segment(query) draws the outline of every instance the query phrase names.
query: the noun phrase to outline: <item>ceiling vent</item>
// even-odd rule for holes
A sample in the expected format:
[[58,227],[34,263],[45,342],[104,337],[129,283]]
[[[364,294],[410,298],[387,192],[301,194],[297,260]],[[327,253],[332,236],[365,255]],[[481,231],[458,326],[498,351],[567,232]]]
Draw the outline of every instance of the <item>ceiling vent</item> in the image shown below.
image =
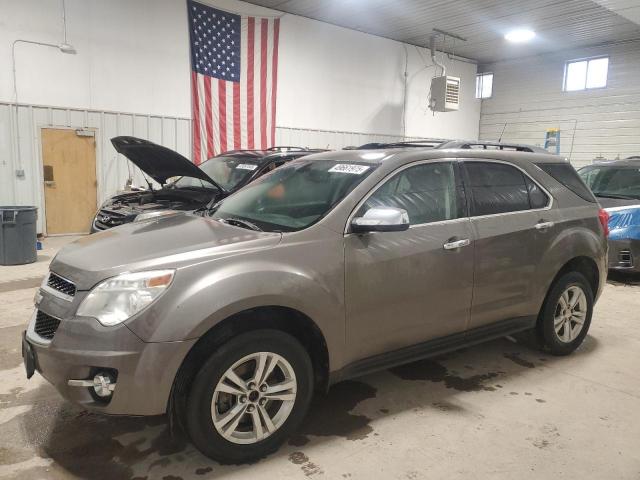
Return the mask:
[[431,89],[430,109],[436,112],[442,112],[455,111],[459,110],[460,98],[460,78],[451,76],[441,76],[432,78]]

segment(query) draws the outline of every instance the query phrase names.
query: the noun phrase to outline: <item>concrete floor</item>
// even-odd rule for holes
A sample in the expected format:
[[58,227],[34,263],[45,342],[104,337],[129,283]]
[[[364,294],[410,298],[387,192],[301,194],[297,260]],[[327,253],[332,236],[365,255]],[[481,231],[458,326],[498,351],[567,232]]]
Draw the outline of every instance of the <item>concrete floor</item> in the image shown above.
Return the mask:
[[640,479],[640,278],[619,277],[610,281],[596,309],[591,330],[582,348],[572,356],[558,359],[504,339],[427,361],[418,362],[336,385],[326,397],[317,397],[302,430],[275,454],[251,466],[222,466],[203,457],[186,440],[171,440],[164,418],[110,418],[84,412],[65,401],[38,374],[27,382],[21,361],[19,338],[32,309],[32,298],[54,252],[70,238],[48,238],[36,264],[20,267],[0,267],[0,478],[31,479],[154,479],[173,480],[195,478],[316,479],[539,479]]

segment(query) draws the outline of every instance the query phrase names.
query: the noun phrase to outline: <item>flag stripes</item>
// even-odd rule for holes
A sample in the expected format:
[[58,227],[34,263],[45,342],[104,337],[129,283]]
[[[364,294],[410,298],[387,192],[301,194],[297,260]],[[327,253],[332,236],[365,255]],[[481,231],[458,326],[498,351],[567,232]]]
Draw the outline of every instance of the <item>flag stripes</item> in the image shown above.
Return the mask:
[[275,143],[275,131],[277,86],[278,48],[280,24],[279,18],[259,18],[232,14],[188,0],[192,63],[193,159],[196,164],[226,151],[236,149],[266,149]]

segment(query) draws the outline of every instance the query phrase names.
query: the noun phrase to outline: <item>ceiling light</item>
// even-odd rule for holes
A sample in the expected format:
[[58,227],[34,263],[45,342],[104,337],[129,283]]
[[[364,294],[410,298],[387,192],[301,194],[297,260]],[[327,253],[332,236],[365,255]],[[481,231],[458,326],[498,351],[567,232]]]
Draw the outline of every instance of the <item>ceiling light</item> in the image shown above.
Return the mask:
[[507,41],[515,43],[524,43],[529,41],[533,39],[536,35],[534,31],[527,29],[516,29],[507,33],[504,37]]

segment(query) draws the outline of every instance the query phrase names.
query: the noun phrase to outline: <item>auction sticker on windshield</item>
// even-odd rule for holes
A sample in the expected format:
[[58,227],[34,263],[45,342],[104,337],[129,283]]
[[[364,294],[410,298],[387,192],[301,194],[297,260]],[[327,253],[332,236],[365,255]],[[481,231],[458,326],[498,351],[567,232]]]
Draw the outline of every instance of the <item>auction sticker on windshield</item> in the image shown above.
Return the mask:
[[257,165],[251,164],[240,164],[235,168],[240,169],[248,170],[252,171],[256,169],[257,167]]
[[338,164],[327,171],[330,173],[342,173],[355,174],[359,175],[363,173],[371,167],[369,166],[353,164]]

